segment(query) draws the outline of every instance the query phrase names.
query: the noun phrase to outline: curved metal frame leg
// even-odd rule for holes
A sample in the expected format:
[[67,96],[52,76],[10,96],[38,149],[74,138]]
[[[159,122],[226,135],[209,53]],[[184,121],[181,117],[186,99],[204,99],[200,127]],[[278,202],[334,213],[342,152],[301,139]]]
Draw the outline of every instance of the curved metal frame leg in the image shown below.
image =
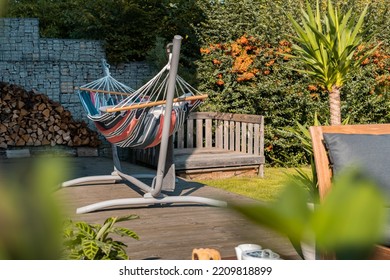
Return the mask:
[[89,176],[78,178],[61,183],[61,187],[66,187],[83,185],[88,184],[103,184],[114,183],[118,181],[120,181],[123,179],[118,175],[113,175],[105,175],[93,176]]
[[114,207],[134,205],[147,205],[160,204],[183,203],[187,203],[204,204],[212,206],[221,207],[227,207],[227,203],[223,201],[201,197],[193,196],[166,196],[159,198],[154,197],[145,195],[144,197],[140,198],[129,198],[109,200],[96,203],[81,207],[77,209],[77,214],[82,214],[99,210],[110,207]]

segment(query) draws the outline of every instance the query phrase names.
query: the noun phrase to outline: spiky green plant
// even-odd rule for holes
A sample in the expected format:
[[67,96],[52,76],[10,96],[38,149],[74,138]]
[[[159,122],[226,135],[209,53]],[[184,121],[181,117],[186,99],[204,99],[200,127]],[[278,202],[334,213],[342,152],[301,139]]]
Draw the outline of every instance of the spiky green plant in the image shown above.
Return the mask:
[[327,12],[322,20],[319,2],[318,0],[316,2],[316,12],[313,11],[308,2],[306,2],[306,12],[301,8],[302,22],[302,27],[289,13],[288,17],[292,24],[297,36],[292,36],[293,40],[297,43],[292,46],[296,54],[292,56],[304,65],[304,69],[295,69],[300,72],[306,74],[314,79],[328,90],[329,94],[330,112],[330,125],[336,125],[341,124],[341,115],[340,90],[347,79],[350,72],[355,68],[359,67],[361,64],[379,45],[362,55],[355,55],[359,45],[365,41],[365,29],[362,28],[367,11],[368,5],[364,8],[357,21],[351,9],[344,15],[340,11],[337,7],[333,7],[331,0],[328,0],[327,7]]
[[[287,176],[298,184],[303,186],[308,189],[311,196],[312,202],[318,202],[319,197],[318,190],[318,185],[316,168],[315,164],[312,144],[311,137],[309,129],[310,126],[320,126],[321,122],[319,120],[316,112],[314,115],[314,121],[312,125],[296,123],[296,127],[289,127],[283,130],[290,133],[299,140],[302,147],[306,152],[309,156],[311,169],[311,175],[301,169],[303,168],[297,167],[295,169],[297,174],[288,174]],[[342,122],[343,126],[349,123],[349,116]],[[325,121],[324,125],[329,125],[329,123]]]
[[126,244],[120,241],[114,240],[109,236],[112,233],[133,238],[137,240],[139,239],[138,235],[134,232],[126,228],[114,226],[117,222],[131,220],[139,217],[135,215],[127,215],[129,216],[117,217],[111,217],[106,220],[103,225],[97,224],[92,225],[82,221],[78,222],[68,221],[64,231],[65,259],[72,259],[95,260],[114,259],[125,260],[129,258],[125,250]]

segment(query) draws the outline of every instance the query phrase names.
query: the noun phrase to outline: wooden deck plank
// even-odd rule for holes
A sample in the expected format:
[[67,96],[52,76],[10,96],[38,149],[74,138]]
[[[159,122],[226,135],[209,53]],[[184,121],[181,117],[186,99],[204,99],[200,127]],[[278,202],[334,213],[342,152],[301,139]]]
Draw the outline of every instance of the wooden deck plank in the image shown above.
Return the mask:
[[[76,208],[104,200],[141,196],[126,183],[91,185],[65,188],[58,191],[58,195],[62,198],[69,214],[74,220],[81,220],[93,223],[102,223],[107,217],[131,214],[139,215],[139,219],[121,223],[121,226],[127,227],[135,231],[140,237],[139,241],[123,238],[118,238],[128,245],[127,252],[131,259],[166,259],[171,260],[190,259],[193,248],[208,247],[218,249],[224,257],[235,256],[234,247],[243,243],[256,243],[276,251],[285,258],[292,259],[300,259],[286,238],[252,223],[228,208],[221,208],[191,204],[181,205],[177,204],[163,207],[151,206],[124,207],[99,211],[85,214],[75,214]],[[253,201],[242,196],[179,178],[175,193],[221,199],[238,203],[244,203]],[[67,158],[63,159],[69,163],[69,178],[90,175],[108,175],[112,170],[112,165],[110,159],[94,158]],[[122,163],[123,169],[129,170],[133,173],[153,173],[156,171],[139,166],[126,163]]]

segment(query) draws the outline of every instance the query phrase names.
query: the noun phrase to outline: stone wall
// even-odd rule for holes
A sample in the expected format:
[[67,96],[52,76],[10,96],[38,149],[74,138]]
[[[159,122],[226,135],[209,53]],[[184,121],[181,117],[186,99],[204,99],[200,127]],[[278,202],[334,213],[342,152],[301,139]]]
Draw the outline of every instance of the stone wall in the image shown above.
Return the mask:
[[[28,90],[33,90],[48,95],[50,99],[60,102],[66,109],[70,110],[75,120],[87,119],[78,97],[75,93],[75,88],[100,78],[104,75],[100,60],[106,57],[102,43],[99,41],[83,40],[53,39],[39,38],[39,19],[28,19],[0,18],[0,80],[6,82],[19,85]],[[111,75],[119,81],[133,88],[137,89],[151,77],[153,73],[149,66],[144,62],[134,62],[129,64],[125,64],[110,67]]]

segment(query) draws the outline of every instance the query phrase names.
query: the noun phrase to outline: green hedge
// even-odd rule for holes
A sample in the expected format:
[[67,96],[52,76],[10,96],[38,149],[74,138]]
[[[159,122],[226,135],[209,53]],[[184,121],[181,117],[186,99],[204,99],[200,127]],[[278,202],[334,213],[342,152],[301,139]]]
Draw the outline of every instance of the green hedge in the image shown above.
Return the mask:
[[[295,66],[296,62],[285,57],[285,53],[292,53],[288,36],[293,34],[285,13],[297,14],[302,1],[272,1],[249,0],[245,1],[224,1],[224,5],[218,2],[198,1],[205,14],[205,21],[196,30],[202,45],[200,50],[202,57],[197,62],[197,79],[199,83],[199,89],[210,94],[202,109],[222,112],[260,114],[265,116],[266,141],[265,145],[267,162],[273,165],[283,164],[294,165],[307,163],[307,157],[298,141],[291,134],[284,132],[284,128],[293,126],[298,122],[302,124],[312,124],[315,111],[322,122],[327,122],[329,115],[327,92],[304,76],[292,70]],[[383,40],[382,48],[368,59],[357,72],[353,74],[342,90],[342,110],[343,118],[350,117],[350,123],[377,123],[390,122],[389,109],[390,95],[389,91],[390,77],[389,19],[385,17],[386,9],[385,1],[376,1],[370,11],[367,23],[373,25],[370,30],[376,41]],[[363,8],[362,1],[343,2],[342,9],[347,9],[353,5],[355,11],[359,12]],[[369,48],[368,44],[362,44],[361,48]]]

